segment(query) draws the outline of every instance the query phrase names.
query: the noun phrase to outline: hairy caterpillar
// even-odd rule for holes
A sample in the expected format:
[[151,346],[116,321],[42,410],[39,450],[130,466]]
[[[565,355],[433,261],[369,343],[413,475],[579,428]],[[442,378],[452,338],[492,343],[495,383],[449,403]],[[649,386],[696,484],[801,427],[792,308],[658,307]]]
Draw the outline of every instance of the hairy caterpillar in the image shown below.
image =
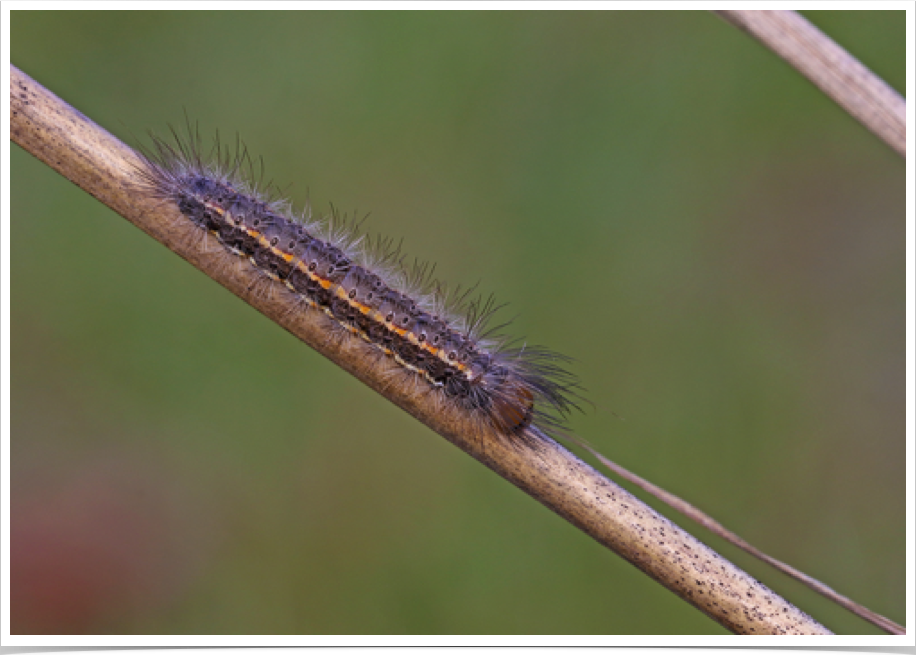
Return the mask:
[[409,382],[427,385],[443,403],[454,405],[506,437],[533,443],[546,436],[563,435],[563,424],[579,397],[577,380],[563,367],[569,359],[546,349],[509,340],[489,324],[498,307],[491,298],[473,297],[473,288],[449,290],[433,278],[434,267],[424,264],[404,265],[405,255],[390,239],[370,239],[334,213],[327,219],[313,220],[309,210],[298,216],[261,177],[243,145],[228,151],[216,140],[211,151],[205,153],[198,132],[189,126],[185,137],[172,129],[172,141],[153,136],[153,148],[144,152],[138,175],[143,192],[172,205],[201,232],[211,232],[227,253],[249,260],[269,283],[293,294],[302,311],[322,311],[329,319],[329,331],[355,335],[368,344],[367,353],[392,358],[404,371]]

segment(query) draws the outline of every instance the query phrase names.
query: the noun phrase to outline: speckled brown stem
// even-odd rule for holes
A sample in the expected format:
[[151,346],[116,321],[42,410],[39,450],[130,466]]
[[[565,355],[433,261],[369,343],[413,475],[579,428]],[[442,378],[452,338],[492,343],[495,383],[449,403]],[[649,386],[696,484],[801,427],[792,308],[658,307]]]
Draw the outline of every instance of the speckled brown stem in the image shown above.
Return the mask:
[[215,239],[206,249],[179,227],[187,222],[175,210],[142,195],[132,184],[135,169],[142,164],[135,152],[11,65],[11,132],[13,140],[309,345],[515,485],[730,630],[744,634],[831,634],[827,629],[552,441],[538,450],[515,446],[495,435],[486,436],[462,413],[445,411],[421,385],[392,384],[392,364],[382,357],[366,362],[364,346],[355,338],[327,339],[327,317],[316,311],[292,311],[289,294],[263,292],[257,272],[246,264],[235,267],[223,266]]

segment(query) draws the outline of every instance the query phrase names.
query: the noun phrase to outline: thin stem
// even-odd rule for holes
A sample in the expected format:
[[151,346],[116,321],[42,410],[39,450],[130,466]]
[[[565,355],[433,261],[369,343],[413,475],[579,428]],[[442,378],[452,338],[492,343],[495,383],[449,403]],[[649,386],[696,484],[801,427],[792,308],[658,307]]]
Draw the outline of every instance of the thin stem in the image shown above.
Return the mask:
[[769,11],[737,10],[715,12],[727,21],[749,33],[784,59],[904,158],[906,157],[906,102],[898,93],[846,51],[795,11]]
[[636,485],[668,505],[725,540],[796,580],[856,615],[891,634],[902,635],[907,634],[904,627],[837,592],[827,585],[789,565],[768,555],[749,543],[698,508],[610,460],[585,443],[580,443],[583,447],[591,453],[607,468],[624,479]]
[[144,165],[134,151],[11,65],[11,134],[13,140],[309,345],[409,413],[461,449],[730,630],[743,634],[831,634],[826,628],[551,440],[536,449],[523,447],[495,434],[481,434],[481,426],[471,423],[466,414],[446,410],[423,385],[389,385],[395,364],[382,357],[367,362],[358,338],[327,339],[326,317],[318,311],[296,311],[287,295],[252,292],[260,273],[248,266],[226,267],[212,252],[220,248],[215,240],[202,246],[179,228],[185,220],[175,208],[144,196],[135,185],[136,168]]

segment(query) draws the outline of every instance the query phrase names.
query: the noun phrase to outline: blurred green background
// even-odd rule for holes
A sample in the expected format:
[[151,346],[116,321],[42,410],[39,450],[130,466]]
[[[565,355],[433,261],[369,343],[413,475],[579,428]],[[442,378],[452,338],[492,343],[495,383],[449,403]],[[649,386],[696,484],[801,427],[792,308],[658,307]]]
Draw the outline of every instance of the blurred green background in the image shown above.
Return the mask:
[[[571,421],[575,431],[617,461],[701,507],[751,542],[898,622],[904,621],[905,531],[904,338],[905,162],[757,42],[707,12],[263,12],[16,12],[12,13],[12,63],[132,145],[190,115],[206,134],[240,135],[297,204],[370,213],[369,230],[403,238],[407,252],[436,262],[444,280],[474,284],[510,303],[515,332],[570,356],[595,406]],[[16,146],[12,151],[12,492],[12,623],[14,632],[213,633],[722,634],[722,628],[351,378]],[[805,15],[901,92],[905,81],[905,12],[811,12]],[[690,524],[685,527],[837,632],[871,634],[879,631]]]

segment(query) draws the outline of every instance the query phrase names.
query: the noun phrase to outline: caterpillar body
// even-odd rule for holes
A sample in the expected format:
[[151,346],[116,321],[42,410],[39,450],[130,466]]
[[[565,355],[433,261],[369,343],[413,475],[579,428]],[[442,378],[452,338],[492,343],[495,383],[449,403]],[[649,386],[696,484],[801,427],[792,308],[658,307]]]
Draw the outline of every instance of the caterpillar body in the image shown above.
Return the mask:
[[173,130],[171,142],[153,135],[153,148],[142,152],[143,166],[138,172],[142,190],[163,202],[171,203],[195,228],[213,234],[226,252],[249,261],[272,284],[281,285],[301,302],[302,311],[321,311],[330,318],[329,329],[351,333],[372,346],[366,352],[391,358],[417,383],[427,385],[443,402],[458,407],[506,438],[531,442],[546,436],[564,436],[564,421],[579,399],[578,382],[565,368],[568,358],[546,349],[510,341],[488,325],[498,307],[491,299],[471,298],[471,291],[449,290],[431,276],[434,268],[420,263],[408,268],[399,248],[386,239],[371,240],[334,214],[328,219],[313,220],[308,210],[297,216],[287,201],[278,199],[274,186],[264,184],[244,146],[227,152],[216,140],[211,151],[205,153],[198,133],[189,127],[187,137]]

